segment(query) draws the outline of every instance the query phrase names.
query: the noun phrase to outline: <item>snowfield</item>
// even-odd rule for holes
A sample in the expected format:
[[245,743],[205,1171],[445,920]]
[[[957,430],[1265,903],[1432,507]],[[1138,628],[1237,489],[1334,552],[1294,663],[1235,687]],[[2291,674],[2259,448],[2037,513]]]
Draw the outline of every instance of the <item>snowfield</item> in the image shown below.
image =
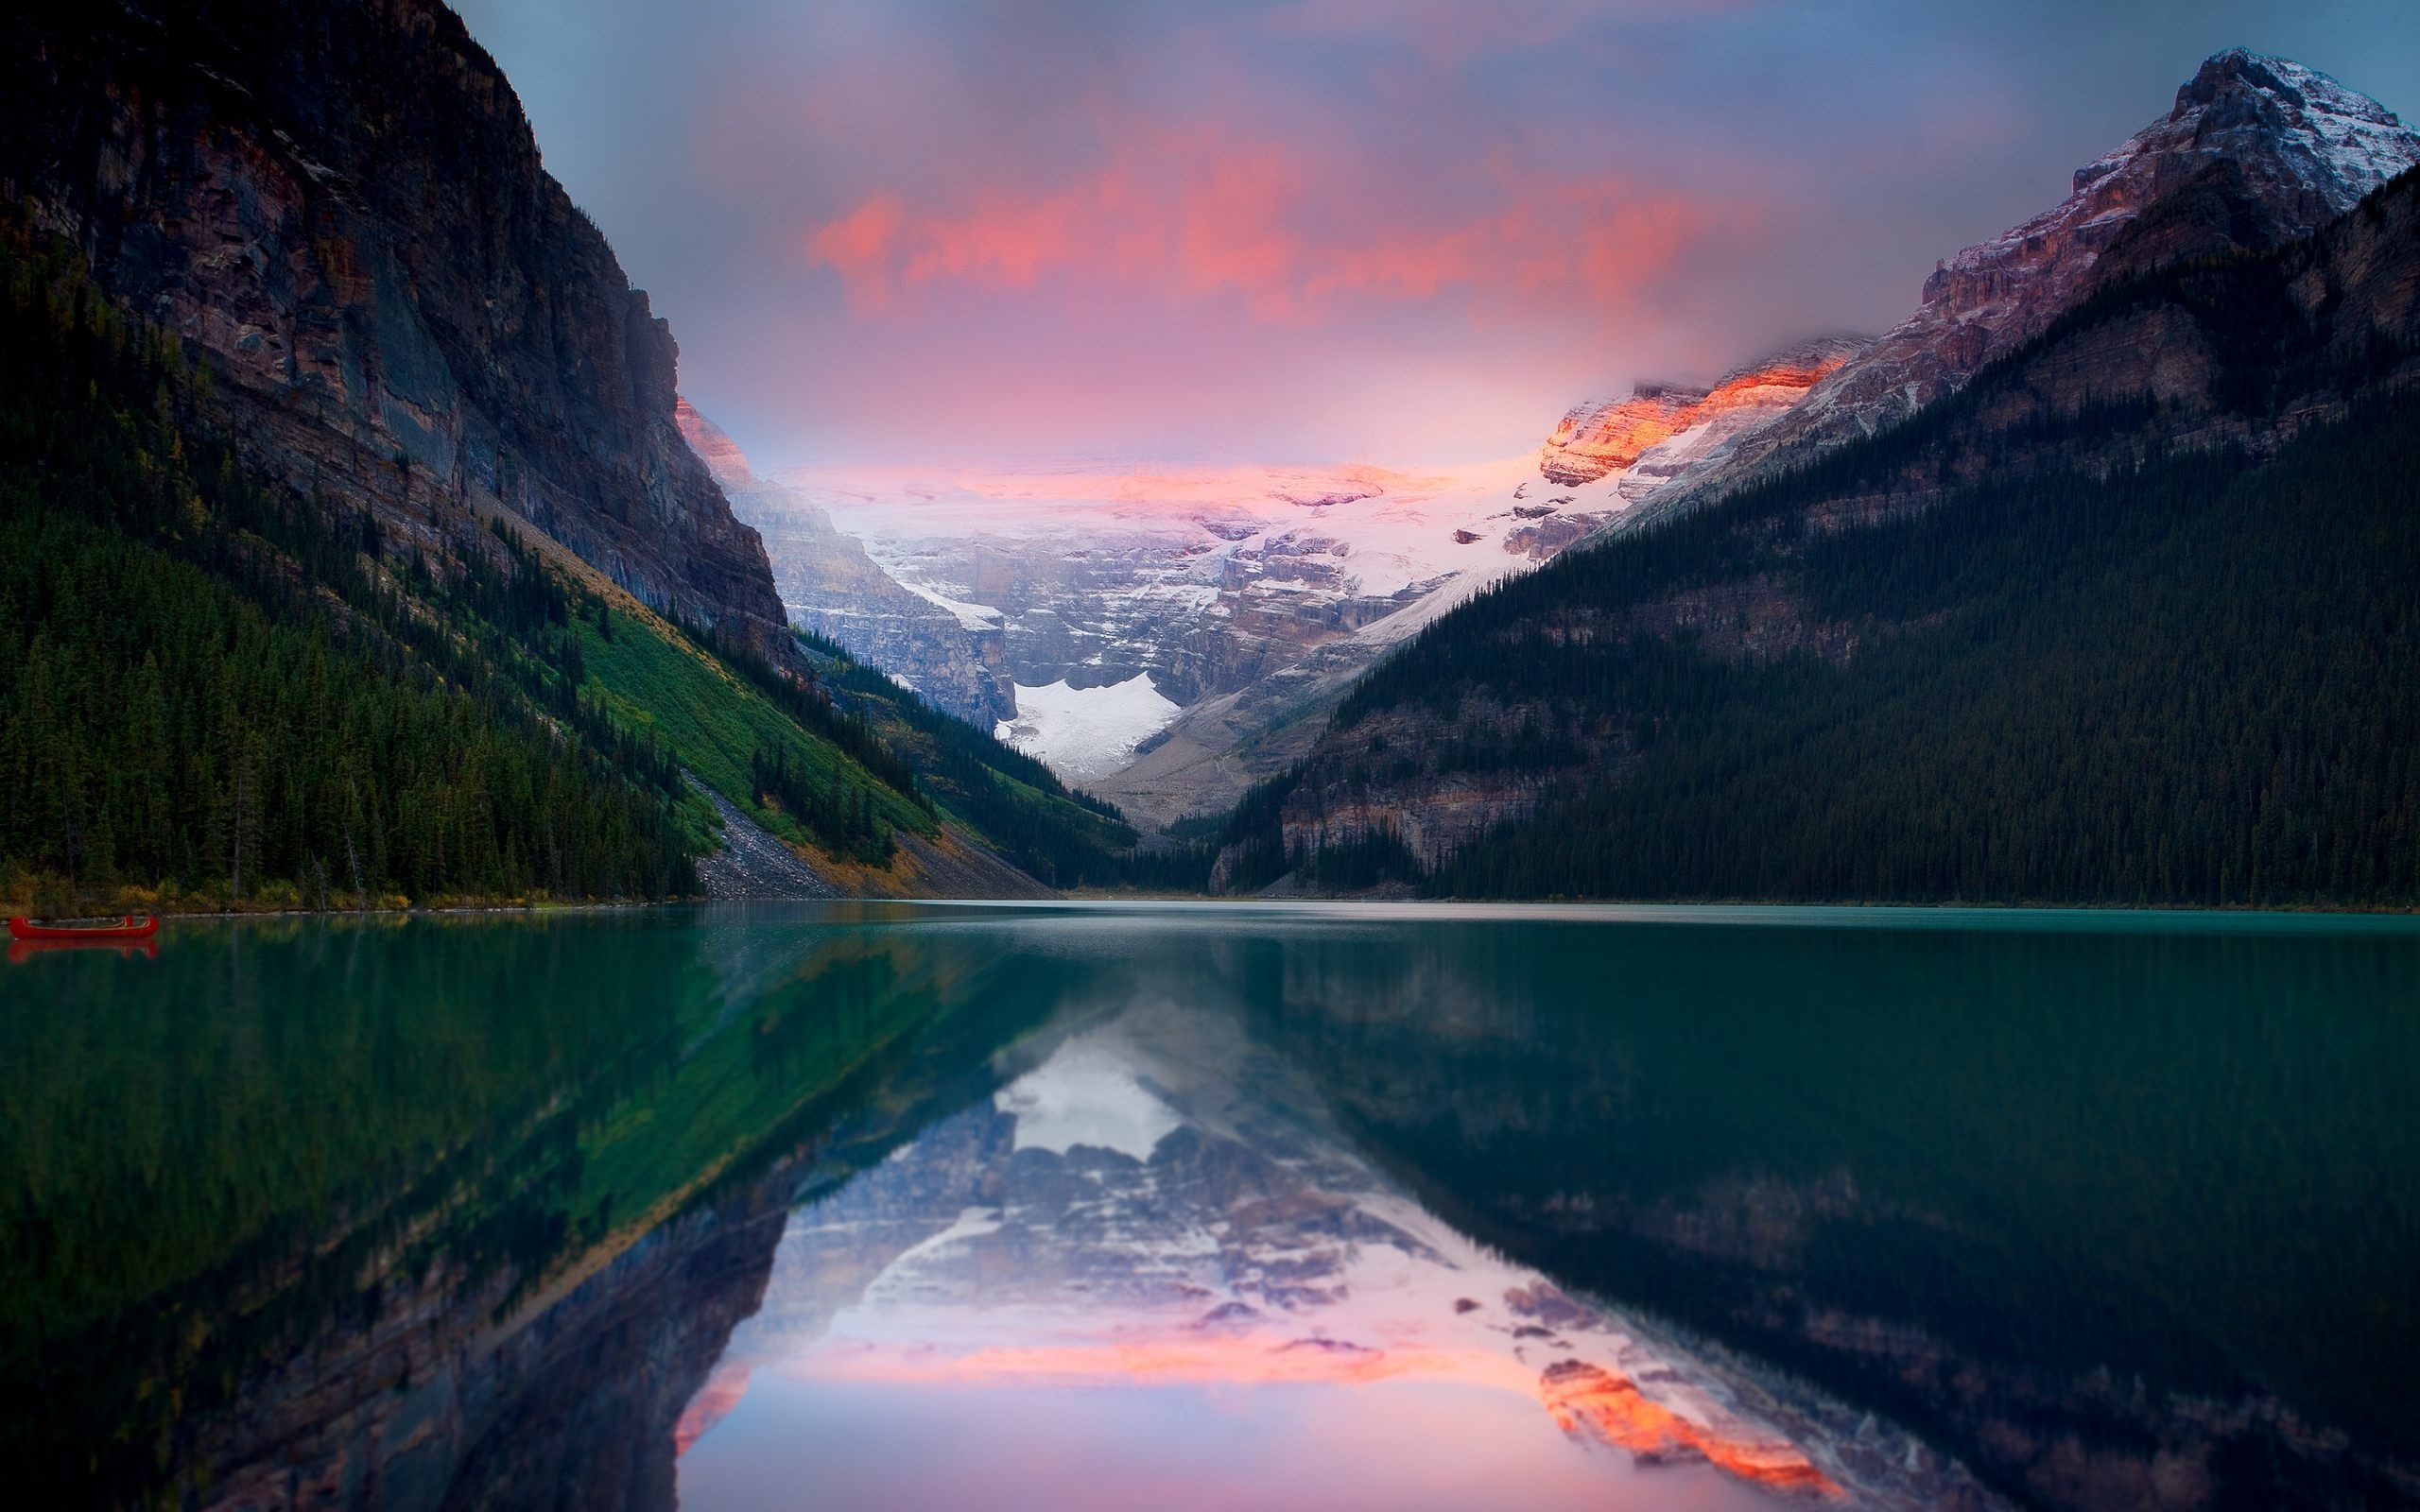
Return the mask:
[[998,738],[1045,762],[1064,780],[1080,783],[1116,772],[1131,763],[1136,745],[1167,725],[1182,712],[1181,706],[1161,695],[1147,673],[1114,685],[1077,689],[1063,679],[1039,687],[1016,685],[1017,718],[1000,721],[994,731]]

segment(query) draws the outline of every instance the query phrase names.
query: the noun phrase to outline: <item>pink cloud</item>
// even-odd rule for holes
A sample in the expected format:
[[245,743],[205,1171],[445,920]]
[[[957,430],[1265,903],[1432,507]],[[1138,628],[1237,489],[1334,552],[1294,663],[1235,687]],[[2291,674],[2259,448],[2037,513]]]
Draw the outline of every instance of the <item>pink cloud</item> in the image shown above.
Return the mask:
[[914,293],[948,286],[1026,292],[1053,278],[1092,294],[1112,284],[1172,306],[1233,297],[1258,322],[1320,324],[1349,304],[1424,302],[1461,293],[1481,313],[1553,308],[1581,322],[1631,317],[1697,246],[1744,231],[1758,218],[1754,205],[1704,194],[1646,186],[1617,175],[1572,178],[1495,161],[1443,199],[1392,191],[1372,166],[1212,128],[1134,128],[1107,134],[1119,145],[1060,182],[1022,193],[988,184],[954,205],[943,192],[911,208],[897,191],[874,191],[843,214],[795,233],[803,262],[836,274],[860,314],[901,311]]
[[840,274],[852,301],[862,309],[880,310],[889,304],[894,251],[899,239],[905,212],[896,197],[880,194],[868,198],[848,215],[816,228],[805,236],[805,249],[810,258],[829,266]]

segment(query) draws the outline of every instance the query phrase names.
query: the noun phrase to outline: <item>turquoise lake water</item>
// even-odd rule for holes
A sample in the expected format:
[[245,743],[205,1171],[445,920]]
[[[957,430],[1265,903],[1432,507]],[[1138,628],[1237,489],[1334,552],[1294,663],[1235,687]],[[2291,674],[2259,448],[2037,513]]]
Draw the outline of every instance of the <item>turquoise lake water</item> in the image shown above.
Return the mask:
[[2378,1505],[2420,1499],[2420,921],[2340,917],[1725,908],[864,904],[399,919],[169,922],[153,951],[20,951],[0,973],[0,1376],[9,1459],[85,1504],[447,1506],[1539,1507]]

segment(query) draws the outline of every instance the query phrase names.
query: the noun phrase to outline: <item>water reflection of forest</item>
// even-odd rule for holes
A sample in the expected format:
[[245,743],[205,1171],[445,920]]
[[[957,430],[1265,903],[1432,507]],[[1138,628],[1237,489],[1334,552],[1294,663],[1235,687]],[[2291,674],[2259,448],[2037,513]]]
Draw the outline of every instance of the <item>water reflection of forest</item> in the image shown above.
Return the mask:
[[543,1353],[578,1331],[549,1312],[582,1291],[623,1293],[682,1246],[706,1242],[729,1207],[782,1211],[794,1172],[844,1108],[865,1130],[913,1106],[923,1078],[943,1073],[952,1037],[977,1066],[1024,1008],[983,958],[864,931],[704,926],[657,916],[179,926],[158,960],[35,961],[7,981],[0,1165],[18,1178],[22,1216],[0,1241],[0,1365],[9,1460],[114,1503],[180,1480],[228,1495],[256,1445],[288,1437],[322,1445],[329,1475],[360,1477],[390,1457],[361,1446],[418,1418],[434,1460],[466,1450],[518,1386],[527,1324],[546,1318]]
[[2420,1030],[2407,1011],[2420,933],[2115,921],[2088,929],[1736,926],[1360,919],[1316,914],[975,913],[885,908],[177,924],[151,960],[90,951],[24,961],[0,976],[0,1162],[12,1189],[0,1256],[0,1452],[86,1504],[385,1488],[371,1501],[510,1506],[566,1486],[593,1504],[670,1504],[675,1425],[737,1321],[755,1309],[784,1218],[799,1193],[828,1191],[942,1116],[976,1103],[1072,1022],[1159,999],[1228,1014],[1309,1079],[1362,1147],[1452,1225],[1565,1284],[1681,1325],[1915,1429],[2018,1498],[2050,1505],[2411,1499],[2420,1399],[2405,1364],[2420,1348],[2420,1132],[2405,1103],[2420,1077]]

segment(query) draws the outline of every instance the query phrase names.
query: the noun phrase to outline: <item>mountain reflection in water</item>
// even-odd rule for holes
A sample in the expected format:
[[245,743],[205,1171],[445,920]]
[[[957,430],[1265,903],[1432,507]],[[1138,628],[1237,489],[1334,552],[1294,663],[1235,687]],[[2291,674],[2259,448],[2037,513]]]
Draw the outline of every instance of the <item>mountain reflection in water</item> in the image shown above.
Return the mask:
[[157,959],[42,957],[0,972],[0,1159],[16,1213],[0,1230],[0,1452],[65,1504],[440,1506],[1139,1506],[2361,1505],[2420,1501],[2420,1297],[2418,931],[2407,921],[1773,910],[876,906],[377,922],[171,925]]
[[[1525,1505],[1759,1505],[1722,1480],[1824,1501],[1917,1505],[1974,1500],[1963,1477],[1903,1435],[1861,1427],[1856,1414],[1708,1363],[1479,1247],[1420,1208],[1350,1148],[1302,1075],[1249,1037],[1227,1003],[1181,1005],[1147,975],[1143,1003],[1080,1028],[989,1101],[942,1121],[882,1164],[792,1216],[761,1309],[743,1325],[683,1427],[682,1504],[692,1509],[762,1505],[778,1487],[836,1474],[841,1503],[942,1504],[991,1479],[994,1505],[1065,1506],[1110,1491],[1114,1505],[1469,1507],[1515,1484]],[[916,1452],[937,1423],[948,1423],[949,1455]],[[824,1436],[843,1422],[853,1454]]]

